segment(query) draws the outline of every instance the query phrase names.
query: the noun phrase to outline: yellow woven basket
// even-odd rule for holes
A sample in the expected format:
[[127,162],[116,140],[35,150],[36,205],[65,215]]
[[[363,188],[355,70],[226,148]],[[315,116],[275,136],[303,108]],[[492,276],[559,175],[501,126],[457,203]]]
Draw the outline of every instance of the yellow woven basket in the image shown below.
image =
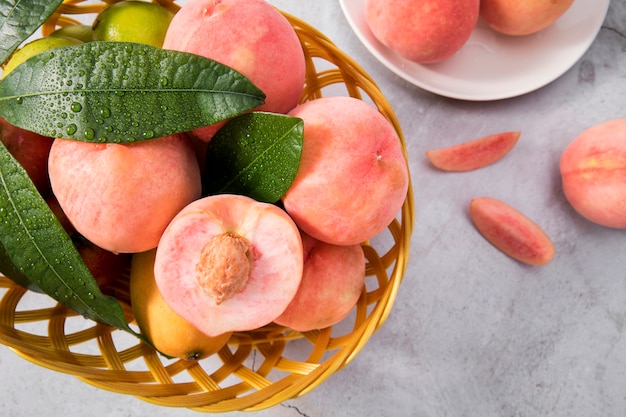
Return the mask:
[[[150,403],[170,407],[182,407],[204,412],[254,411],[267,408],[307,393],[352,361],[373,334],[386,320],[392,308],[406,269],[413,226],[413,193],[411,185],[400,213],[383,233],[363,245],[367,260],[367,276],[362,295],[350,315],[337,325],[320,330],[302,333],[272,324],[254,331],[235,333],[219,352],[201,361],[170,360],[126,332],[90,321],[58,304],[48,296],[27,291],[0,275],[0,342],[14,350],[20,357],[46,368],[75,376],[87,383],[105,390],[135,396]],[[307,59],[307,79],[302,101],[318,98],[324,95],[349,95],[372,103],[397,129],[406,158],[406,147],[401,129],[392,108],[370,76],[355,62],[335,46],[326,36],[294,16],[285,14],[300,38]],[[78,23],[71,15],[96,13],[113,0],[97,3],[80,0],[67,0],[42,28],[43,37],[59,26]],[[110,287],[131,317],[127,277],[121,277]],[[174,11],[181,7],[172,0],[157,0]]]

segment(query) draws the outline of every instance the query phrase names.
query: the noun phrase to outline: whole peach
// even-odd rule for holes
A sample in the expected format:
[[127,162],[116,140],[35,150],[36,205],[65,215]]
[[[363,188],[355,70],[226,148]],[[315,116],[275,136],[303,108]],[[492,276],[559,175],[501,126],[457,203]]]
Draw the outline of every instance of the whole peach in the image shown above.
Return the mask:
[[340,245],[356,244],[371,238],[386,228],[398,213],[406,197],[409,183],[408,167],[402,152],[400,139],[392,124],[370,104],[352,97],[328,96],[303,103],[290,112],[292,116],[302,118],[304,122],[304,136],[301,160],[295,179],[282,200],[286,210],[305,233],[325,242]]
[[115,253],[130,253],[146,251],[155,247],[167,225],[177,212],[190,202],[201,196],[200,171],[195,153],[185,135],[173,135],[156,139],[128,144],[97,144],[64,139],[56,139],[50,151],[49,172],[52,189],[61,207],[77,231],[98,246]]
[[504,34],[518,36],[533,34],[546,28],[552,24],[561,16],[566,12],[573,3],[573,0],[529,0],[525,1],[513,0],[481,0],[480,5],[480,16],[490,27],[499,32]]
[[37,134],[20,128],[10,124],[4,119],[0,117],[0,139],[7,149],[17,161],[25,170],[41,195],[45,197],[50,193],[50,184],[48,176],[48,156],[54,139]]
[[[255,110],[279,113],[286,113],[296,106],[302,94],[305,80],[305,62],[303,49],[295,31],[287,19],[277,10],[264,0],[190,0],[180,9],[171,22],[164,41],[164,48],[194,53],[215,60],[240,72],[248,78],[266,94],[266,102]],[[211,138],[221,124],[198,129],[193,132],[197,137],[207,141]]]
[[560,159],[560,170],[564,194],[573,208],[584,217],[593,222],[604,226],[621,229],[626,228],[626,117],[603,122],[585,130],[567,146]]
[[349,245],[332,245],[302,234],[304,261],[302,281],[295,296],[287,308],[274,322],[298,331],[306,331],[325,328],[339,322],[348,315],[357,302],[363,290],[365,275],[365,259],[363,250],[359,244]]
[[408,60],[424,64],[440,62],[454,55],[468,40],[477,22],[479,13],[479,0],[365,0],[365,19],[374,36],[383,44]]
[[101,248],[95,245],[86,239],[75,238],[74,243],[82,259],[90,271],[100,288],[104,290],[106,286],[114,282],[119,278],[126,275],[130,266],[131,259],[130,254],[116,254]]
[[254,330],[270,323],[283,312],[296,293],[302,278],[303,256],[300,233],[291,218],[279,206],[260,202],[242,195],[220,194],[202,198],[191,203],[180,211],[168,226],[158,244],[154,266],[155,279],[161,295],[171,309],[201,331],[210,336],[217,336],[226,332]]

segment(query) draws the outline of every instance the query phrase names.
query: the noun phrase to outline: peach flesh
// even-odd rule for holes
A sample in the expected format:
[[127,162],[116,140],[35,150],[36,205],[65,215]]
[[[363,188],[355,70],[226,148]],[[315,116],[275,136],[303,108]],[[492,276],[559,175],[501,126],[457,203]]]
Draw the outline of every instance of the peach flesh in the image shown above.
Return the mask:
[[352,97],[327,97],[309,101],[296,107],[289,115],[304,119],[304,138],[301,162],[294,181],[282,200],[286,210],[304,232],[318,239],[332,244],[345,245],[360,243],[371,238],[386,228],[398,213],[406,197],[409,183],[408,167],[403,155],[400,140],[392,124],[372,106],[365,102]]
[[534,0],[530,1],[508,0],[481,0],[480,5],[480,17],[491,27],[495,30],[506,35],[519,36],[529,35],[540,31],[550,26],[569,9],[574,0]]
[[382,43],[408,60],[423,64],[430,64],[442,61],[451,57],[467,42],[478,20],[479,8],[479,0],[365,0],[365,14],[367,23],[375,37]]
[[470,204],[470,216],[478,231],[492,244],[499,250],[514,259],[527,264],[537,266],[544,265],[550,262],[554,256],[556,250],[551,240],[539,226],[516,209],[496,199],[485,197],[471,199]]
[[622,229],[626,228],[626,117],[603,122],[585,130],[567,146],[560,159],[560,169],[563,191],[569,203],[580,215],[597,224],[608,227]]
[[303,233],[304,268],[302,281],[297,293],[287,308],[274,322],[301,332],[329,327],[339,322],[347,316],[356,304],[363,291],[365,275],[365,259],[363,251],[360,245],[333,245],[322,242]]
[[520,132],[503,132],[460,143],[449,147],[426,151],[426,156],[434,166],[445,171],[464,172],[482,168],[494,163],[504,157],[516,144],[520,136]]
[[[266,1],[260,0],[189,0],[176,14],[169,26],[163,48],[190,52],[210,58],[241,72],[266,94],[266,103],[254,110],[286,113],[298,104],[304,87],[306,66],[302,47],[294,29],[283,15]],[[205,141],[209,140],[223,123],[194,130],[193,135]]]
[[[270,323],[283,312],[294,296],[302,279],[303,256],[300,232],[289,216],[281,209],[274,205],[258,202],[246,196],[222,194],[202,198],[188,205],[170,223],[159,242],[155,262],[155,278],[161,294],[172,310],[206,334],[214,336],[231,331],[245,331],[255,329]],[[251,262],[250,275],[246,277],[244,286],[218,302],[202,275],[198,276],[197,269],[206,267],[203,251],[210,242],[226,234],[230,234],[246,240],[250,246],[251,256],[245,258]],[[218,286],[232,278],[226,264],[218,271],[214,271],[213,278],[218,277]],[[232,251],[233,263],[240,267],[242,260],[242,252]],[[222,272],[225,278],[223,282],[219,277]]]
[[95,144],[63,139],[56,139],[50,151],[49,172],[53,191],[62,209],[76,230],[96,245],[115,253],[129,253],[142,252],[155,247],[167,225],[177,212],[190,202],[201,196],[200,172],[195,153],[184,135],[174,135],[132,144]]

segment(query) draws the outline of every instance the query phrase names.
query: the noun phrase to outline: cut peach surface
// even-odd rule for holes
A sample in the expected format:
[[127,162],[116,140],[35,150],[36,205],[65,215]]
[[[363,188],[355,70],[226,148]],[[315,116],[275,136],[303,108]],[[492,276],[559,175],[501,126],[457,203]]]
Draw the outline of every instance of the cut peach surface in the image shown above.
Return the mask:
[[490,135],[443,148],[427,151],[426,156],[434,166],[442,170],[460,172],[475,170],[489,165],[499,160],[507,154],[516,144],[521,134],[519,131],[509,131]]
[[301,282],[303,269],[303,249],[299,230],[289,216],[277,206],[260,202],[244,196],[221,194],[199,199],[185,207],[171,222],[161,238],[157,250],[154,269],[157,285],[164,299],[173,311],[209,336],[216,336],[231,331],[244,331],[256,329],[270,323],[284,311],[295,295]]
[[551,261],[555,254],[555,248],[550,238],[538,225],[516,209],[496,199],[485,197],[473,198],[470,203],[470,216],[478,231],[495,247],[512,258],[524,263],[537,266],[544,265]]

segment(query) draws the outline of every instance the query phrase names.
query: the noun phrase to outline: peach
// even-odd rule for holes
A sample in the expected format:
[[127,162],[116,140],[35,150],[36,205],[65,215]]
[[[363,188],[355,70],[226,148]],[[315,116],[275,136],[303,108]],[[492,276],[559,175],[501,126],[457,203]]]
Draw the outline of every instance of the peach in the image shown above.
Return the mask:
[[536,266],[544,265],[550,262],[555,254],[555,249],[551,240],[539,226],[522,213],[510,206],[496,199],[485,197],[473,198],[470,203],[470,216],[478,231],[495,247],[507,255],[523,263]]
[[65,231],[69,235],[75,235],[76,231],[71,222],[67,216],[64,212],[54,194],[50,193],[45,199],[46,203],[61,225]]
[[365,0],[365,19],[374,36],[383,44],[408,60],[423,64],[429,64],[442,61],[452,56],[466,43],[477,23],[479,12],[479,0]]
[[349,245],[332,245],[302,234],[304,258],[303,277],[297,293],[285,311],[276,319],[275,323],[303,332],[332,326],[345,318],[356,304],[364,288],[365,270],[365,259],[363,250],[359,244]]
[[48,174],[48,160],[50,149],[54,139],[37,134],[12,125],[4,119],[0,117],[0,139],[7,149],[17,161],[26,171],[37,189],[44,198],[50,193],[50,184]]
[[460,143],[448,147],[426,151],[426,155],[430,162],[436,167],[442,170],[447,171],[464,172],[479,169],[494,163],[504,157],[516,144],[520,136],[521,132],[503,132]]
[[[279,113],[286,113],[296,106],[303,92],[306,66],[303,49],[295,31],[286,18],[270,4],[263,0],[189,0],[177,13],[171,22],[164,41],[164,48],[194,53],[215,60],[240,72],[252,81],[266,96],[265,103],[255,110]],[[195,130],[193,134],[205,141],[209,140],[223,123]]]
[[156,139],[128,144],[87,143],[65,139],[56,139],[50,151],[49,172],[52,189],[61,207],[76,230],[96,245],[115,253],[130,253],[146,251],[155,247],[167,225],[180,209],[201,196],[200,171],[195,153],[185,135],[173,135]]
[[583,131],[569,144],[561,156],[560,163],[560,170],[563,191],[569,203],[580,215],[593,222],[603,226],[621,229],[626,228],[626,117],[602,122]]
[[154,262],[156,254],[156,249],[132,255],[130,275],[130,284],[131,306],[137,323],[142,333],[154,346],[161,353],[169,356],[186,360],[201,360],[219,351],[230,339],[231,333],[226,333],[213,337],[208,336],[192,325],[170,309],[158,289],[154,275]]
[[84,239],[75,239],[74,242],[81,257],[90,271],[99,287],[102,289],[127,273],[130,266],[130,254],[116,254],[101,248]]
[[202,198],[193,202],[180,211],[165,230],[157,248],[154,268],[157,285],[163,297],[172,310],[209,336],[216,336],[229,331],[245,331],[255,329],[270,323],[283,312],[296,293],[302,278],[303,262],[302,242],[298,229],[286,212],[274,205],[260,202],[242,195],[219,194]]
[[282,199],[285,209],[304,232],[327,243],[345,245],[360,243],[371,238],[386,228],[398,213],[407,195],[409,180],[408,166],[404,157],[398,135],[391,123],[370,104],[352,97],[331,96],[306,102],[298,106],[288,114],[304,120],[303,148],[300,165],[293,183]]
[[550,26],[569,9],[574,0],[531,0],[527,1],[511,0],[480,0],[480,17],[493,29],[499,32],[507,35],[520,36],[536,33]]

